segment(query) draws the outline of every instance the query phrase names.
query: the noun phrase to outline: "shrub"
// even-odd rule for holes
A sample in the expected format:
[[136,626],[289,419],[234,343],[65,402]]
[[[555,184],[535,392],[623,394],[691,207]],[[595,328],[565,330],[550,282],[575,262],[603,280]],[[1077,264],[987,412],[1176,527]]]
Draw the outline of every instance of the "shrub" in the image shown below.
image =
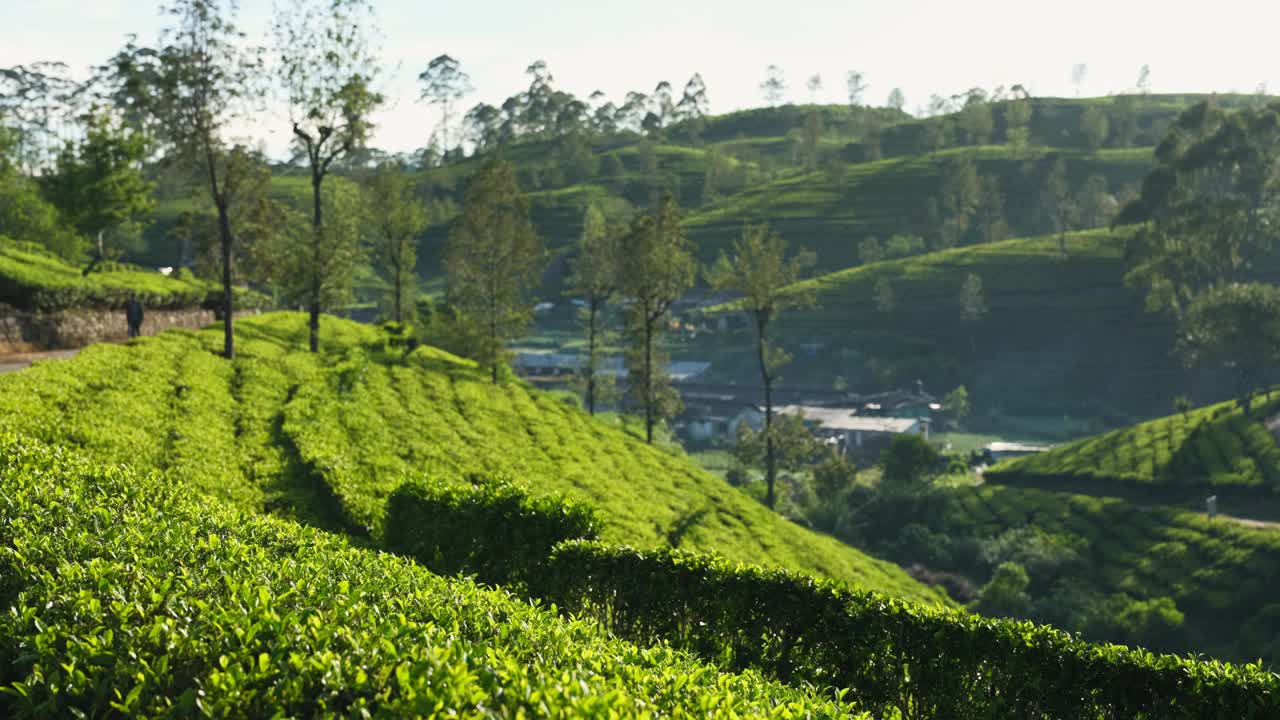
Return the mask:
[[[878,594],[853,591],[831,583],[783,571],[736,565],[711,557],[674,550],[644,551],[575,540],[557,547],[548,570],[536,586],[540,593],[566,611],[592,615],[619,636],[643,643],[665,640],[733,668],[759,668],[780,679],[848,689],[863,707],[884,716],[895,710],[909,718],[1077,717],[1270,718],[1280,711],[1280,679],[1255,665],[1239,667],[1085,643],[1052,628],[905,603]],[[996,573],[1005,587],[1026,587],[1026,573],[1011,565]]]
[[448,575],[464,573],[490,584],[522,584],[541,571],[555,544],[570,539],[596,539],[599,525],[591,509],[554,496],[534,497],[504,478],[492,481],[476,480],[475,484],[455,484],[437,480],[405,483],[389,497],[383,536],[388,549],[414,558],[433,571]]
[[1099,606],[1090,628],[1091,632],[1119,638],[1128,643],[1160,648],[1170,646],[1178,642],[1184,621],[1184,615],[1177,607],[1173,599],[1168,597],[1157,597],[1145,600],[1137,600],[1123,593],[1118,593],[1107,597]]
[[1250,658],[1280,658],[1280,603],[1267,606],[1242,626],[1238,642],[1238,655]]
[[0,625],[0,717],[15,720],[78,717],[342,717],[845,717],[853,712],[848,703],[769,681],[757,672],[729,676],[666,647],[642,648],[607,638],[591,623],[563,619],[500,591],[433,575],[405,559],[352,546],[338,536],[193,498],[188,488],[123,468],[90,466],[70,452],[0,435]]
[[884,468],[883,481],[887,489],[907,490],[919,486],[938,463],[940,456],[936,449],[921,435],[912,433],[896,435],[884,452],[881,460]]
[[1051,533],[1033,525],[1010,529],[984,544],[982,551],[983,560],[991,568],[1010,561],[1015,562],[1026,570],[1037,586],[1043,588],[1053,584],[1059,577],[1083,574],[1087,568],[1083,555],[1086,545],[1082,539],[1071,535]]
[[974,610],[983,614],[995,617],[1025,617],[1030,610],[1031,600],[1027,590],[1030,585],[1030,579],[1025,569],[1016,562],[1007,561],[997,567],[988,583],[982,587],[973,606]]

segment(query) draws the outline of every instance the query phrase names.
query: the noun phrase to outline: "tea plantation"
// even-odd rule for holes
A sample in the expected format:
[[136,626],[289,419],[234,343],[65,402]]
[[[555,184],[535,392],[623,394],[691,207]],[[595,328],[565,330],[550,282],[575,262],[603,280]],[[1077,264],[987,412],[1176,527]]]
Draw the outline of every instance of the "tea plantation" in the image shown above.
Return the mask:
[[1184,626],[1167,639],[1169,649],[1199,648],[1218,656],[1252,659],[1264,657],[1274,664],[1280,656],[1274,619],[1280,611],[1274,590],[1280,583],[1280,531],[1260,529],[1167,506],[1145,506],[1116,498],[1013,487],[987,486],[959,493],[938,528],[956,537],[995,537],[1015,528],[1028,528],[1067,540],[1079,555],[1079,567],[1072,569],[1069,583],[1078,589],[1094,587],[1106,594],[1126,593],[1137,599],[1171,598],[1185,618]]
[[2,435],[0,450],[0,602],[14,609],[0,617],[0,715],[7,717],[491,717],[840,717],[855,713],[832,695],[769,681],[753,671],[729,675],[662,646],[646,649],[609,639],[590,623],[562,619],[497,590],[480,589],[469,581],[444,579],[394,556],[354,548],[338,536],[205,500],[162,475],[88,464],[69,452]]
[[[45,312],[83,308],[122,308],[131,295],[137,295],[142,304],[152,308],[195,308],[215,301],[221,290],[188,274],[182,277],[171,277],[125,264],[107,263],[89,275],[83,275],[82,268],[71,265],[38,245],[15,241],[0,235],[0,302],[24,310]],[[242,291],[236,294],[240,306],[262,307],[266,298],[255,292]]]
[[1048,486],[1107,494],[1146,490],[1148,495],[1166,500],[1189,497],[1201,500],[1208,493],[1223,493],[1225,497],[1271,500],[1280,496],[1280,447],[1265,423],[1280,409],[1280,403],[1258,398],[1247,415],[1235,400],[1165,417],[1079,441],[1044,453],[1001,462],[987,471],[987,480],[1000,483]]
[[305,321],[301,315],[275,314],[237,324],[242,339],[238,358],[230,364],[212,354],[221,345],[218,332],[170,332],[126,346],[93,346],[73,361],[39,365],[26,372],[0,378],[0,427],[83,450],[102,461],[162,472],[248,510],[272,510],[325,527],[378,537],[387,497],[406,480],[425,477],[463,478],[466,474],[505,475],[595,506],[607,520],[603,538],[643,546],[664,544],[681,519],[704,509],[706,514],[682,535],[681,547],[717,552],[734,560],[787,567],[918,600],[940,603],[945,597],[914,582],[899,568],[779,518],[676,452],[652,448],[562,402],[513,382],[496,391],[471,363],[425,347],[403,362],[385,357],[376,329],[325,317],[325,351],[319,358],[291,350],[305,347]]
[[[93,346],[72,361],[50,362],[0,378],[0,614],[0,717],[122,716],[797,717],[1009,718],[1274,717],[1280,710],[1280,678],[1256,666],[1236,666],[1085,643],[1051,628],[969,615],[895,566],[792,524],[701,470],[678,451],[652,447],[514,379],[495,389],[471,363],[427,347],[407,353],[376,329],[325,317],[322,353],[304,354],[305,318],[281,312],[237,324],[240,354],[233,362],[217,357],[218,332],[171,332],[119,346]],[[1221,574],[1267,559],[1257,543],[1256,553],[1216,565]],[[430,572],[467,572],[506,589],[488,589]],[[1197,554],[1225,536],[1184,523],[1207,540],[1187,546]],[[1257,591],[1238,596],[1259,603],[1276,578],[1260,574]],[[1243,612],[1234,597],[1205,600],[1207,608]]]

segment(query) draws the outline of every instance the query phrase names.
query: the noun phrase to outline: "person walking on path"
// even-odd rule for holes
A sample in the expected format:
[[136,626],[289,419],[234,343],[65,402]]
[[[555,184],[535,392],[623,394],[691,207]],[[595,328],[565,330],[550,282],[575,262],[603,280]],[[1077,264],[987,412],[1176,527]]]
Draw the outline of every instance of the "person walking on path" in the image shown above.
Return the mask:
[[126,317],[128,324],[128,337],[133,338],[138,337],[141,333],[141,328],[144,316],[143,307],[136,295],[131,295],[126,305]]

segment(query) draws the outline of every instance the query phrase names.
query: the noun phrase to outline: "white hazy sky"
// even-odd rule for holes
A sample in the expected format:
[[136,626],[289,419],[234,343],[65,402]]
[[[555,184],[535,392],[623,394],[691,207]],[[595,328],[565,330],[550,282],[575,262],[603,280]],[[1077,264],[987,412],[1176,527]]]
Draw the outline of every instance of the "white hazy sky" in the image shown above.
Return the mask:
[[[818,101],[843,102],[845,72],[856,67],[871,83],[865,101],[881,105],[892,88],[901,86],[913,111],[933,93],[948,95],[970,88],[1022,83],[1037,95],[1072,95],[1071,66],[1087,62],[1089,74],[1079,92],[1090,96],[1122,91],[1134,85],[1141,65],[1150,64],[1153,92],[1252,92],[1260,83],[1280,91],[1280,53],[1275,52],[1273,32],[1280,24],[1280,3],[1257,0],[1217,0],[1211,3],[1099,0],[1045,3],[1037,0],[774,0],[648,0],[642,3],[613,0],[500,0],[479,1],[375,0],[388,72],[384,91],[393,102],[378,115],[374,145],[397,152],[424,145],[436,115],[417,102],[416,76],[431,58],[446,52],[459,59],[478,90],[465,105],[481,100],[496,104],[527,85],[524,69],[534,58],[546,60],[558,86],[582,97],[599,88],[617,102],[629,89],[647,92],[663,78],[679,89],[694,71],[703,73],[714,113],[762,105],[758,85],[768,64],[784,69],[793,101],[809,101],[805,79],[818,72],[825,81]],[[6,0],[0,32],[0,66],[60,59],[82,74],[120,48],[131,31],[144,43],[153,42],[161,25],[156,3],[148,0]],[[267,43],[271,0],[242,0],[241,26]],[[287,125],[282,112],[258,122],[253,131],[277,154],[285,146]]]

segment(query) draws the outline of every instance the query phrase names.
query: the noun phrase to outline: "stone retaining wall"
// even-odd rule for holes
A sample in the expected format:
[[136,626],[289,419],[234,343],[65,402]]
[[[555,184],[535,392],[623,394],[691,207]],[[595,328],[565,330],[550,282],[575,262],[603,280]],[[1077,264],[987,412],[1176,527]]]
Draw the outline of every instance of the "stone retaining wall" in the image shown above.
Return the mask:
[[[4,354],[75,348],[99,342],[126,340],[129,335],[124,310],[77,310],[52,313],[32,313],[0,305],[0,355]],[[145,309],[142,331],[144,335],[152,335],[171,328],[201,328],[217,321],[214,311],[199,309],[172,310],[156,309]]]

